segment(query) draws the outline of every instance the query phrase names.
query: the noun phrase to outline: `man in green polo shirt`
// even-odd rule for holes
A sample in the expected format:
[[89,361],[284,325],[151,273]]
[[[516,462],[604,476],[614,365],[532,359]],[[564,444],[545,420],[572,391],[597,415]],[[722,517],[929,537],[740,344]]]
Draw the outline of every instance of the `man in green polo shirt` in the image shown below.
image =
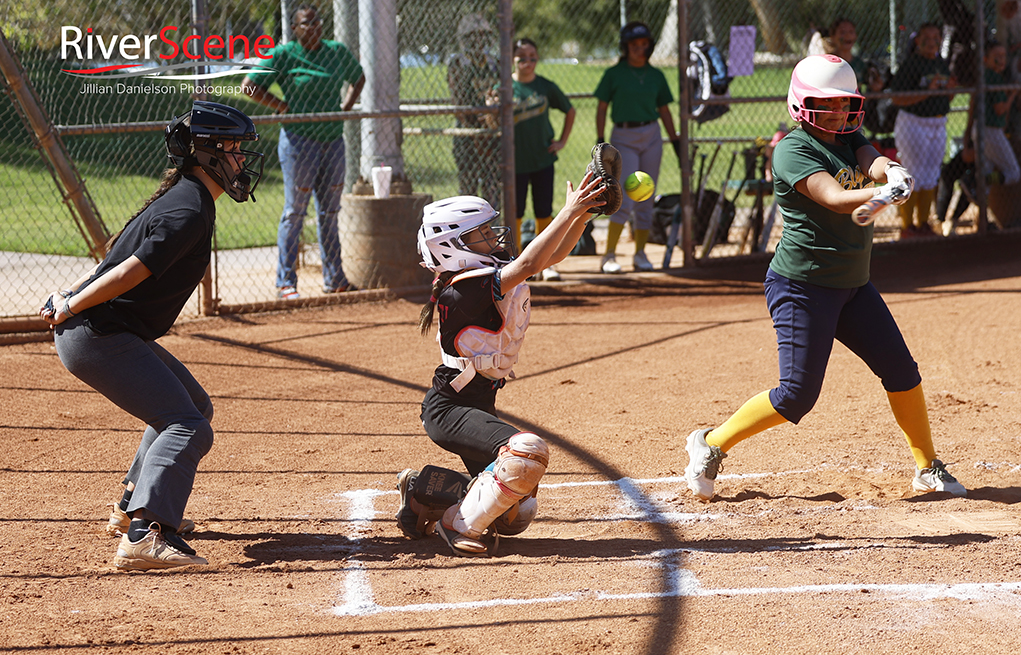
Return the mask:
[[[342,121],[309,123],[289,123],[281,127],[278,151],[284,181],[285,201],[278,231],[279,260],[276,281],[279,299],[298,299],[296,265],[301,233],[309,201],[315,195],[319,239],[323,265],[323,292],[336,293],[348,290],[350,286],[342,268],[338,223],[345,173],[345,150]],[[243,83],[244,89],[254,100],[278,113],[316,113],[351,110],[362,90],[365,80],[362,68],[350,50],[340,42],[322,39],[322,21],[315,6],[301,3],[292,14],[292,30],[295,40],[275,47],[270,51],[272,71],[249,74]],[[275,81],[284,93],[282,99],[268,90]],[[342,90],[345,83],[350,85],[345,95]]]

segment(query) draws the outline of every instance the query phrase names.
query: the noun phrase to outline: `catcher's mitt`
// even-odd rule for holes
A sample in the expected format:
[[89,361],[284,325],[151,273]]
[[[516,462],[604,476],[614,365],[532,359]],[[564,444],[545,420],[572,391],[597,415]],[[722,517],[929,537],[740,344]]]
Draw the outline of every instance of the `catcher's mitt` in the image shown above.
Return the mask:
[[597,143],[591,151],[592,160],[588,165],[587,169],[603,179],[602,185],[603,189],[598,199],[605,201],[604,205],[589,210],[590,213],[609,215],[615,214],[620,209],[623,197],[623,191],[619,181],[622,171],[622,160],[619,151],[609,143]]

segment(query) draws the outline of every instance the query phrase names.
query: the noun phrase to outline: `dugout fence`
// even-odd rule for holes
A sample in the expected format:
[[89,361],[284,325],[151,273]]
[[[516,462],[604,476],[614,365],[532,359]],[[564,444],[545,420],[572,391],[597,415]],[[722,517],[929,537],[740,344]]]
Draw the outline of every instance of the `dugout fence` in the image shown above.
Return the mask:
[[[784,103],[792,66],[809,50],[828,47],[816,32],[843,16],[856,23],[855,53],[880,69],[897,67],[908,47],[911,33],[927,21],[949,26],[941,52],[950,57],[967,49],[975,71],[987,37],[1013,35],[995,3],[943,0],[865,0],[850,7],[837,2],[793,3],[777,0],[659,0],[327,0],[317,3],[324,37],[342,42],[357,56],[367,75],[366,87],[353,110],[276,116],[243,92],[239,67],[261,63],[255,46],[293,41],[288,16],[301,5],[294,0],[143,0],[116,3],[66,2],[6,3],[0,8],[0,32],[19,70],[5,68],[0,103],[0,261],[0,331],[17,332],[45,327],[34,317],[41,297],[93,267],[100,235],[118,231],[156,187],[164,165],[162,131],[167,121],[199,97],[238,106],[254,117],[262,137],[254,147],[267,155],[256,203],[219,202],[214,264],[207,282],[185,312],[189,316],[343,301],[346,294],[323,295],[314,203],[310,203],[299,260],[299,301],[276,299],[277,233],[284,201],[284,186],[277,152],[281,127],[301,123],[326,126],[343,122],[347,167],[339,233],[345,266],[362,266],[361,287],[369,289],[428,282],[427,278],[385,276],[381,271],[415,250],[412,230],[425,201],[463,193],[483,194],[507,216],[513,215],[514,154],[511,43],[524,36],[539,44],[538,73],[562,87],[578,113],[568,146],[559,153],[557,189],[581,176],[595,138],[595,88],[605,69],[618,61],[620,25],[629,20],[644,20],[658,37],[651,63],[665,71],[676,98],[691,100],[678,124],[685,142],[680,160],[666,147],[656,194],[676,197],[686,224],[673,266],[771,252],[782,223],[778,218],[768,230],[772,199],[763,168],[766,145],[781,126],[792,127]],[[416,197],[406,208],[374,210],[370,169],[382,164],[394,169],[393,197]],[[971,84],[958,89],[947,121],[950,138],[963,134],[970,97],[983,100],[984,80],[973,74]],[[689,49],[691,41],[715,46],[730,67],[727,88],[700,83],[712,59]],[[713,192],[725,226],[709,253],[704,252],[706,209],[697,204],[701,189]],[[484,31],[483,51],[468,77],[452,84],[451,69],[465,61],[466,34]],[[91,71],[112,65],[154,70],[156,76],[96,77]],[[901,224],[890,214],[877,223],[876,240],[898,241]],[[960,231],[985,232],[985,196],[978,187],[978,209]],[[26,88],[53,127],[33,125]],[[961,34],[969,16],[973,24],[1001,27]],[[871,102],[884,101],[897,94],[885,90],[868,93]],[[564,114],[552,111],[553,128],[559,136]],[[484,92],[495,85],[499,93],[487,106]],[[402,211],[408,217],[383,223]],[[891,133],[874,131],[878,141]]]

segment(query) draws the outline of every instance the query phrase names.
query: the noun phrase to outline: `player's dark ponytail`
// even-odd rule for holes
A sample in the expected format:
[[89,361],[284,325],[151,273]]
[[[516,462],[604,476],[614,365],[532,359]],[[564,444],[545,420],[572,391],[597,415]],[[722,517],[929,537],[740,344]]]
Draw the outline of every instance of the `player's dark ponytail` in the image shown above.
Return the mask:
[[157,199],[163,196],[166,192],[180,181],[183,176],[183,171],[178,168],[169,168],[164,170],[160,184],[154,193],[130,219],[126,222],[124,227],[109,239],[105,246],[106,252],[109,253],[114,244],[123,232],[126,227]]
[[430,299],[423,307],[421,312],[419,322],[420,332],[424,337],[430,330],[432,325],[435,306],[441,293],[455,274],[454,272],[446,271],[442,271],[434,280],[432,286]]

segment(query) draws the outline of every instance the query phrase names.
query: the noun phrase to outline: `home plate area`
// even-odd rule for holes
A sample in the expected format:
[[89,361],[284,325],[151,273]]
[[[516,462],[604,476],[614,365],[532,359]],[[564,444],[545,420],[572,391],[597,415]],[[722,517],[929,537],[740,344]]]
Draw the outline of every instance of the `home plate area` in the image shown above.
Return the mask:
[[[976,600],[1021,611],[1021,575],[1007,581],[991,560],[971,554],[968,576],[946,564],[975,551],[994,550],[1001,539],[1016,543],[1020,525],[1014,513],[999,511],[934,511],[932,504],[918,509],[901,500],[792,498],[702,503],[691,498],[682,478],[581,480],[540,485],[540,516],[522,536],[501,538],[495,558],[455,558],[437,535],[416,541],[405,539],[391,519],[398,503],[397,492],[371,489],[344,492],[338,496],[354,550],[343,571],[343,585],[332,609],[337,616],[430,612],[586,602],[604,603],[657,598],[869,594],[897,603],[915,603],[941,599]],[[780,478],[808,471],[719,477]]]

